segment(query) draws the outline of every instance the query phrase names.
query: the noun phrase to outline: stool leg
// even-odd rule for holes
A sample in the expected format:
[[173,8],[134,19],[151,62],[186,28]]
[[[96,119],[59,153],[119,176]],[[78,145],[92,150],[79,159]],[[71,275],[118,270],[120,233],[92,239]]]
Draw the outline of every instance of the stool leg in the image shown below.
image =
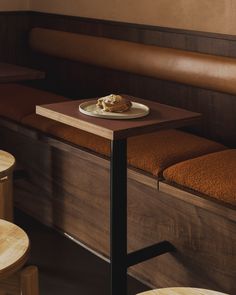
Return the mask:
[[16,273],[11,276],[0,280],[0,295],[10,295],[8,294],[14,295],[18,295],[21,293],[20,290],[20,278],[19,273]]
[[21,295],[39,295],[39,291],[38,272],[38,268],[35,266],[27,266],[29,267],[25,267],[21,272],[20,277],[21,293],[22,291]]
[[13,220],[13,184],[12,180],[13,180],[12,174],[9,174],[9,175],[1,179],[0,180],[0,218],[12,222]]

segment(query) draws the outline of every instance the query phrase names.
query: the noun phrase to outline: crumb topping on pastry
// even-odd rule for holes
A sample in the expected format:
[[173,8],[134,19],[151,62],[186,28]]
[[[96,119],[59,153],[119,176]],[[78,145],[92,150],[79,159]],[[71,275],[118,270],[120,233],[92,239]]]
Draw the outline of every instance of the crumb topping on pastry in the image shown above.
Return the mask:
[[111,94],[110,95],[103,97],[99,98],[96,105],[103,110],[107,112],[122,112],[127,111],[131,108],[132,104],[130,100],[119,95]]

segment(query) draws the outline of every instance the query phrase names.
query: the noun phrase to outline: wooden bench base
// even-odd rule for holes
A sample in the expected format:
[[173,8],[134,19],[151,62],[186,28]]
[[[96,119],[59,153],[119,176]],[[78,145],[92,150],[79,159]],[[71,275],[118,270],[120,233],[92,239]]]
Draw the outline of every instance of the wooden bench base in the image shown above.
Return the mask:
[[[189,286],[208,289],[212,289],[232,294],[236,293],[235,278],[235,253],[236,225],[234,211],[217,204],[218,210],[215,210],[215,203],[209,200],[196,203],[196,196],[190,195],[184,198],[180,198],[172,194],[158,190],[158,182],[151,177],[130,169],[128,183],[128,250],[132,251],[165,240],[170,241],[177,249],[176,253],[166,254],[131,268],[130,273],[142,281],[153,287]],[[17,182],[15,186],[15,202],[16,206],[44,223],[70,235],[88,248],[107,259],[109,254],[109,161],[78,148],[15,124],[1,121],[0,134],[2,147],[12,153],[29,174],[29,179]]]

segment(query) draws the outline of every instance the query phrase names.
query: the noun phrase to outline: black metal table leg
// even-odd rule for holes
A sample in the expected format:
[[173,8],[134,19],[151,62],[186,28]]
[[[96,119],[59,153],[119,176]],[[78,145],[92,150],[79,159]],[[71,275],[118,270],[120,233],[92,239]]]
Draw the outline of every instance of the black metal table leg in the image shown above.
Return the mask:
[[111,141],[111,153],[110,176],[110,248],[111,288],[110,295],[127,295],[127,142],[126,138],[121,140],[117,140]]
[[111,286],[110,295],[127,295],[127,269],[131,266],[163,254],[176,251],[175,247],[169,241],[163,241],[153,245],[135,251],[128,254],[127,251],[127,139],[122,139],[120,140],[115,140],[111,141],[111,153],[110,176],[110,258]]

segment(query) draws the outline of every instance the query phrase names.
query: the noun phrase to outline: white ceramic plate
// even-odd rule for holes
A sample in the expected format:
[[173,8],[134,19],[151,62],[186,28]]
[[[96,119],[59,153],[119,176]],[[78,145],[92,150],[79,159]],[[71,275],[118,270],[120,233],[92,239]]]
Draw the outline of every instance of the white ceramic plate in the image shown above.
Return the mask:
[[108,112],[104,111],[95,105],[98,101],[94,100],[92,101],[85,102],[79,105],[79,111],[84,114],[87,115],[95,117],[105,118],[110,119],[130,119],[143,117],[149,114],[149,107],[143,104],[132,102],[132,106],[130,110],[123,112],[116,112],[118,113],[112,112]]

